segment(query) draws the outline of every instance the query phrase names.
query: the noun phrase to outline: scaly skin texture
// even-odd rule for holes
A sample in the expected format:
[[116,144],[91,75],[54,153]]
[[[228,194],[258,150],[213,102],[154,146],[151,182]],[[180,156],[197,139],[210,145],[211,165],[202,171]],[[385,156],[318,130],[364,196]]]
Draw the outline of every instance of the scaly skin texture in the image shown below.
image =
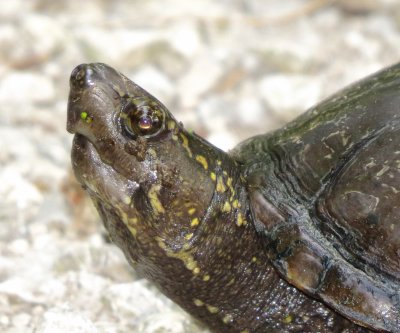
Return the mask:
[[[298,203],[297,212],[316,202],[319,195],[307,201],[308,190],[319,180],[309,177],[309,186],[301,194],[287,190],[293,176],[277,175],[276,168],[286,162],[283,155],[273,155],[283,139],[273,146],[271,137],[257,138],[249,141],[231,155],[226,154],[193,133],[188,133],[159,101],[124,76],[104,64],[79,65],[71,74],[71,88],[68,110],[68,130],[75,135],[72,158],[75,175],[91,197],[113,241],[121,248],[129,262],[138,272],[151,281],[165,294],[216,332],[303,332],[348,332],[371,332],[355,324],[307,294],[323,299],[326,293],[312,286],[313,276],[322,272],[312,270],[301,275],[297,267],[290,264],[290,258],[297,248],[289,242],[304,239],[303,229],[291,235],[290,227],[300,215],[285,215],[294,202]],[[271,238],[279,233],[270,225],[281,225],[289,230],[283,245]],[[327,245],[329,255],[338,256],[328,248],[330,243],[315,238],[312,243],[300,242],[295,244]],[[343,314],[372,329],[371,323],[361,323],[356,317],[339,308]],[[311,257],[325,254],[324,250],[317,251],[311,246]],[[335,308],[344,304],[334,300],[328,304]],[[303,228],[303,221],[299,220],[298,226]],[[304,224],[309,229],[310,220]],[[289,131],[277,135],[285,136]],[[294,269],[288,273],[287,267]]]

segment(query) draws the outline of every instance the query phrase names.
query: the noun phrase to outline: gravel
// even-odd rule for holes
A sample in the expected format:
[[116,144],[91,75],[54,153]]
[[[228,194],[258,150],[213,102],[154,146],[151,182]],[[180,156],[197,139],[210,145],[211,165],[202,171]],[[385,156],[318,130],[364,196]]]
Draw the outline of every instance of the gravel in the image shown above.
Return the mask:
[[14,0],[0,2],[0,329],[3,333],[69,333],[126,332],[160,333],[209,332],[148,283],[136,276],[117,248],[107,242],[100,220],[72,176],[69,153],[72,137],[65,130],[69,75],[74,66],[83,62],[105,62],[126,74],[162,100],[187,127],[194,130],[221,148],[228,150],[247,137],[276,129],[315,103],[349,83],[398,60],[400,52],[400,7],[397,0],[342,1],[314,0],[278,0],[186,1],[182,0],[114,1],[99,0],[87,1]]

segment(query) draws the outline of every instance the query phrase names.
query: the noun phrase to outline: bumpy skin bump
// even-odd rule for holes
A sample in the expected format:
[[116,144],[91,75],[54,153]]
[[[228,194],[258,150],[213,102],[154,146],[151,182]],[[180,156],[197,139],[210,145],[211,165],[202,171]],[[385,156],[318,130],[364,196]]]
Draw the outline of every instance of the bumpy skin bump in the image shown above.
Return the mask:
[[[378,74],[323,103],[277,133],[250,139],[230,154],[223,152],[196,135],[185,130],[159,101],[121,74],[104,64],[79,65],[71,75],[67,130],[75,134],[72,155],[73,167],[77,178],[91,197],[113,241],[121,248],[131,265],[169,297],[216,332],[303,332],[371,332],[368,330],[395,332],[398,324],[398,215],[397,210],[398,160],[388,153],[398,151],[396,131],[398,127],[397,67]],[[380,237],[386,237],[381,245]]]

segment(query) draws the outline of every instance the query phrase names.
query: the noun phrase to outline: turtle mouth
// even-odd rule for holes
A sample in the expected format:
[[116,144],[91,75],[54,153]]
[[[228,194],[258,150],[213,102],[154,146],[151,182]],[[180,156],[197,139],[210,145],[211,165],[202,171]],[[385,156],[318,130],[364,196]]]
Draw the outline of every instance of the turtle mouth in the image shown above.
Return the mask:
[[[72,161],[72,166],[76,177],[79,183],[89,190],[91,187],[92,180],[91,178],[95,175],[97,170],[101,167],[99,164],[101,160],[99,155],[94,145],[88,138],[81,134],[76,133],[73,140],[71,153]],[[104,164],[103,162],[100,163]]]
[[111,169],[115,174],[115,170],[109,165],[102,161],[101,157],[94,144],[84,135],[76,133],[74,137],[71,152],[72,162],[72,166],[77,180],[90,194],[100,198],[102,193],[107,187],[105,183],[107,183],[107,175],[111,175]]
[[72,161],[72,165],[75,176],[78,181],[91,196],[96,198],[101,202],[113,205],[123,202],[126,197],[134,198],[141,186],[134,180],[128,179],[121,174],[111,165],[103,161],[100,154],[93,143],[88,138],[81,134],[77,133],[74,137],[71,153]]

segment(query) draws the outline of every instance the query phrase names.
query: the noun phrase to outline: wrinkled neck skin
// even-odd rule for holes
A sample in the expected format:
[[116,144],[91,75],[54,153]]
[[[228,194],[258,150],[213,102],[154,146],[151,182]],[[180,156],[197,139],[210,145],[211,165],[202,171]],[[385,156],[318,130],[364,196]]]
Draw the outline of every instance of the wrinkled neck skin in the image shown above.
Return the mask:
[[[123,177],[111,167],[95,178],[105,184],[96,187],[108,187],[108,199],[89,191],[94,202],[114,243],[120,247],[130,263],[140,275],[150,280],[165,294],[197,318],[204,322],[216,332],[245,332],[249,328],[248,319],[268,306],[263,289],[278,283],[279,279],[267,264],[260,242],[250,221],[250,214],[246,191],[242,185],[236,164],[228,155],[206,143],[202,139],[179,128],[174,139],[168,143],[152,146],[147,142],[146,154],[158,162],[148,166],[154,176],[152,181],[137,185],[128,178]],[[248,303],[251,298],[255,304]],[[130,188],[136,188],[131,194]],[[110,186],[116,186],[112,191]],[[114,198],[110,204],[110,197]]]
[[[76,177],[91,197],[113,241],[121,248],[131,265],[142,275],[154,283],[165,294],[216,332],[285,332],[307,332],[301,322],[298,330],[289,330],[302,315],[314,314],[316,319],[324,326],[329,319],[338,328],[343,327],[333,314],[318,303],[311,300],[279,278],[269,263],[252,222],[247,193],[239,165],[228,155],[194,134],[187,132],[160,102],[122,75],[104,64],[79,65],[72,73],[68,112],[68,130],[75,134],[72,153],[73,166]],[[128,135],[124,129],[130,114],[124,111],[131,104],[138,108],[155,111],[162,115],[162,123],[159,130],[151,135]],[[337,331],[320,329],[320,333]]]
[[[263,325],[263,318],[268,312],[270,301],[287,292],[286,284],[279,285],[281,281],[269,265],[265,256],[259,239],[250,221],[250,213],[246,190],[241,182],[237,165],[228,155],[206,143],[201,139],[180,128],[176,142],[173,146],[154,147],[153,156],[159,156],[162,152],[173,150],[169,155],[174,159],[163,162],[174,166],[172,179],[165,185],[162,180],[156,179],[153,183],[143,186],[144,198],[134,197],[129,204],[121,200],[110,207],[94,197],[94,202],[113,240],[123,251],[128,260],[139,274],[153,282],[165,294],[216,332],[253,332],[254,326]],[[160,157],[156,170],[162,170],[165,166]],[[181,151],[175,152],[177,146]],[[136,207],[132,209],[133,201]]]

